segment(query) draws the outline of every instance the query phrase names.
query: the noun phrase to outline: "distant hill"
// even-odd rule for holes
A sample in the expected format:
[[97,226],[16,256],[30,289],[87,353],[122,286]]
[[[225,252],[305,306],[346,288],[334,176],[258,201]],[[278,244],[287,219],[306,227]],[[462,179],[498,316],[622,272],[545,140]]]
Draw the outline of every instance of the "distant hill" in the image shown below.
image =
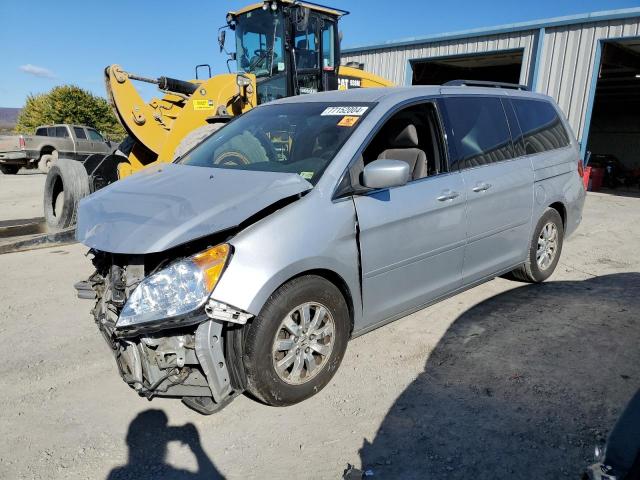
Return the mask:
[[20,108],[6,108],[0,107],[0,130],[5,132],[13,130],[16,124],[18,116],[21,110]]

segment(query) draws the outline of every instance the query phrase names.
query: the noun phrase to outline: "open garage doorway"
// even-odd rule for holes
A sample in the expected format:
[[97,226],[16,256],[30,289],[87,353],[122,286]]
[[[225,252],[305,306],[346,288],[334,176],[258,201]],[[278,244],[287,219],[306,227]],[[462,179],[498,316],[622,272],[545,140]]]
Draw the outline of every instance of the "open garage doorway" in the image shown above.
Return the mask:
[[519,49],[494,52],[466,54],[452,56],[432,58],[411,61],[412,71],[412,77],[411,81],[413,85],[440,85],[452,80],[460,79],[505,82],[510,83],[520,83],[524,49]]
[[606,41],[601,44],[601,58],[588,134],[587,149],[590,153],[589,164],[592,168],[601,168],[599,175],[603,175],[602,183],[605,188],[614,188],[620,191],[640,192],[639,184],[640,180],[640,38],[611,41]]

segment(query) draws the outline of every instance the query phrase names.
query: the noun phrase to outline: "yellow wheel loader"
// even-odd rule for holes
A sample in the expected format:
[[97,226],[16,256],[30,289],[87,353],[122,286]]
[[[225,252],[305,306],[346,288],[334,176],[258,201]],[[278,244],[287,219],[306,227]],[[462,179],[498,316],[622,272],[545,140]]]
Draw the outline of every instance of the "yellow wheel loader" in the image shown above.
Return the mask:
[[[116,64],[105,68],[105,81],[108,98],[117,117],[128,133],[128,137],[113,154],[84,156],[79,151],[73,159],[59,159],[49,172],[45,183],[44,202],[44,215],[50,230],[59,230],[75,225],[77,205],[81,198],[157,162],[172,162],[232,118],[260,104],[284,97],[328,90],[392,86],[391,82],[362,70],[359,65],[340,66],[340,35],[338,29],[339,19],[349,12],[308,2],[289,0],[266,0],[227,14],[226,24],[217,31],[220,51],[228,54],[228,73],[211,76],[209,65],[197,65],[196,79],[187,81],[164,77],[153,79],[131,73]],[[136,81],[156,84],[163,95],[148,102],[143,100],[134,85]],[[227,32],[235,33],[235,52],[228,53],[225,42]],[[238,157],[251,155],[252,144],[238,145]],[[203,67],[208,69],[208,78],[197,78]],[[230,73],[233,62],[237,65],[237,73]]]

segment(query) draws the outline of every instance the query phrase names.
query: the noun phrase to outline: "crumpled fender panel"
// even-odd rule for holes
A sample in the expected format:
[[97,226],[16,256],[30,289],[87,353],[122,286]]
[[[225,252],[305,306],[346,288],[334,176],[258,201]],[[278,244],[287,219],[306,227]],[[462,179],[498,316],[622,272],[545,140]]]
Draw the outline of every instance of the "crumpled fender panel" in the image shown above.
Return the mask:
[[82,200],[79,206],[76,239],[88,247],[111,253],[134,254],[145,254],[159,252],[237,226],[250,217],[278,201],[304,192],[313,188],[309,182],[295,174],[199,167],[175,164],[166,164],[150,167],[132,176],[116,182]]

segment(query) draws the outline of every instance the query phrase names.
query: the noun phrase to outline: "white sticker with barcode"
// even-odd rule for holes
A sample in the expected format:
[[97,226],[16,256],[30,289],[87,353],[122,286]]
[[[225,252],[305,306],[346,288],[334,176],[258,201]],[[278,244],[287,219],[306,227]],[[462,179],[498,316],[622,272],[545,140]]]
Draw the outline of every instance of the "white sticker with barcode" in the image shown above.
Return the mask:
[[366,106],[334,106],[332,107],[328,107],[320,114],[323,116],[343,116],[347,115],[352,116],[361,116],[367,111],[368,107]]

